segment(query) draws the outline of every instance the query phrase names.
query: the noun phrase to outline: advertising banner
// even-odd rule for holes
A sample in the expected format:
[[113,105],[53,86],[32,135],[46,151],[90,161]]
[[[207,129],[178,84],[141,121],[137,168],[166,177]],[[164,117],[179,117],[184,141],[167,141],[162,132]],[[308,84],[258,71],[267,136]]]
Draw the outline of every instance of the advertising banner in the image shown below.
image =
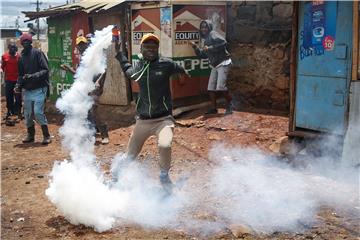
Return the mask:
[[[215,30],[225,37],[225,21],[226,5],[170,5],[165,4],[152,8],[143,8],[135,3],[131,12],[132,16],[131,31],[132,29],[132,62],[139,60],[140,46],[140,41],[143,35],[147,33],[152,33],[160,36],[160,43],[159,50],[160,56],[171,58],[186,69],[192,78],[181,85],[176,79],[171,82],[172,92],[173,98],[178,98],[201,95],[207,92],[207,84],[210,73],[210,68],[207,59],[199,59],[195,54],[190,42],[196,42],[200,47],[204,47],[199,35],[199,25],[202,20],[210,20],[213,24]],[[132,90],[135,92],[139,91],[137,83],[132,83]]]
[[302,44],[300,47],[300,59],[311,56],[317,56],[324,55],[326,51],[333,51],[335,46],[336,25],[337,13],[337,2],[317,0],[316,1],[308,2],[304,5],[304,14],[303,31],[301,34]]
[[[149,9],[132,9],[132,21],[131,25],[132,33],[132,59],[134,60],[138,59],[138,55],[140,52],[140,42],[143,35],[148,33],[152,33],[160,36],[161,27],[160,20],[160,8],[153,8]],[[162,54],[161,50],[161,46],[163,43],[161,40],[160,45],[160,54]]]

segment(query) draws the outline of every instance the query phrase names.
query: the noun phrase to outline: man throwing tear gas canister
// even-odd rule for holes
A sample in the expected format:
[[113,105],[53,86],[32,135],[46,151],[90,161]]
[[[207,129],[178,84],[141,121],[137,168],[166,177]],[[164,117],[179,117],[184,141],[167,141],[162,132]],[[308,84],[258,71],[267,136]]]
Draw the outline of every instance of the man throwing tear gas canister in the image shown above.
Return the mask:
[[152,135],[156,135],[160,157],[160,181],[166,193],[171,194],[173,185],[169,177],[169,171],[171,164],[171,147],[173,136],[174,120],[172,116],[172,100],[170,88],[170,76],[179,73],[182,79],[186,73],[185,69],[170,59],[159,57],[159,47],[160,39],[155,35],[150,33],[144,35],[141,40],[141,53],[140,60],[133,65],[130,64],[126,56],[120,49],[120,45],[118,41],[115,42],[116,58],[120,63],[122,69],[128,78],[139,83],[139,93],[136,100],[136,111],[137,111],[135,127],[130,137],[126,153],[128,158],[133,159],[137,157],[141,150],[145,141]]

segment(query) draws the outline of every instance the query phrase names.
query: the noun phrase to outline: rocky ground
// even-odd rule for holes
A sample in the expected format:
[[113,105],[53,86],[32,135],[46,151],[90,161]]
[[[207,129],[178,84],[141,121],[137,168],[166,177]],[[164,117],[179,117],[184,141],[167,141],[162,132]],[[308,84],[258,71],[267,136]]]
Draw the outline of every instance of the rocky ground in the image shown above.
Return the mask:
[[[136,225],[129,225],[117,227],[109,231],[98,233],[91,228],[80,225],[76,226],[69,223],[45,196],[45,191],[48,187],[49,174],[55,161],[64,159],[69,157],[67,152],[61,147],[61,140],[58,132],[63,120],[61,116],[53,114],[48,114],[50,132],[53,136],[51,145],[46,146],[40,145],[41,137],[40,130],[37,126],[36,143],[24,145],[21,141],[25,133],[23,121],[19,122],[14,126],[6,126],[2,120],[1,125],[1,239],[317,239],[360,239],[359,218],[348,213],[338,212],[331,208],[324,206],[318,213],[317,217],[318,223],[312,226],[304,226],[305,230],[297,233],[277,232],[269,234],[263,234],[255,233],[241,226],[232,226],[226,227],[209,236],[186,232],[181,229],[165,229],[149,230]],[[176,178],[184,172],[195,172],[200,169],[208,171],[216,164],[209,160],[208,154],[209,150],[215,143],[222,142],[234,146],[249,146],[258,148],[270,153],[269,147],[278,139],[286,135],[288,127],[288,118],[283,116],[274,116],[256,113],[242,112],[236,112],[232,115],[224,117],[221,113],[207,118],[203,118],[204,108],[181,116],[177,120],[173,144],[173,166],[171,170],[171,177]],[[96,144],[96,155],[101,159],[105,173],[109,168],[111,158],[120,151],[125,151],[127,142],[133,127],[133,122],[111,120],[110,125],[110,144],[106,145]],[[149,138],[139,158],[144,159],[150,157],[156,158],[157,151],[155,138]],[[158,164],[154,161],[151,165],[156,171]],[[4,116],[4,99],[2,99],[2,116]]]

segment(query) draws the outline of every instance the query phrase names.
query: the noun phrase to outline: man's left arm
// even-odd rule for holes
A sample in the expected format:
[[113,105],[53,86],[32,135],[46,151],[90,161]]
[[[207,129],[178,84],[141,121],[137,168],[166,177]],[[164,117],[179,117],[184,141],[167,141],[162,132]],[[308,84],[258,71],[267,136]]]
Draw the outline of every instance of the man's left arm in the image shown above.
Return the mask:
[[34,79],[43,79],[48,76],[49,73],[48,62],[44,53],[43,52],[39,52],[38,55],[39,67],[39,71],[36,72],[32,74]]
[[214,32],[211,37],[212,38],[214,43],[208,46],[207,47],[208,50],[217,50],[223,48],[227,45],[227,41],[219,34],[220,33]]
[[1,68],[3,72],[5,72],[6,64],[6,60],[5,62],[4,54],[1,59]]

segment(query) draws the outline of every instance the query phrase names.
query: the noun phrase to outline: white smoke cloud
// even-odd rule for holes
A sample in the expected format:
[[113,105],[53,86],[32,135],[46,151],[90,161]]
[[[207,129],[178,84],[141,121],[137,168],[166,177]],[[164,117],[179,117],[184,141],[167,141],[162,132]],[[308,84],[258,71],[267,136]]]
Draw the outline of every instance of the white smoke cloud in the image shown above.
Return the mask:
[[70,161],[56,162],[50,174],[50,184],[46,192],[47,197],[72,224],[82,224],[92,227],[99,232],[105,231],[120,224],[135,223],[147,228],[160,228],[181,229],[185,231],[211,234],[233,224],[245,224],[255,231],[268,233],[274,231],[298,231],[303,224],[311,224],[319,206],[324,203],[336,207],[343,206],[349,208],[358,207],[358,181],[353,180],[359,175],[353,169],[341,168],[334,162],[325,157],[309,159],[304,168],[294,168],[271,157],[260,150],[219,145],[211,149],[209,157],[217,165],[212,169],[196,169],[196,173],[189,172],[190,178],[181,190],[177,182],[173,195],[166,197],[157,179],[152,177],[146,164],[130,161],[121,153],[114,157],[111,169],[113,180],[104,175],[97,164],[94,152],[94,132],[87,119],[88,112],[94,102],[88,93],[94,89],[93,77],[105,71],[107,61],[103,51],[111,44],[111,25],[100,31],[95,33],[95,37],[83,56],[72,87],[63,93],[56,105],[65,116],[65,121],[60,130],[63,145],[70,153]]
[[67,219],[73,224],[83,224],[95,228],[96,231],[101,232],[109,229],[114,225],[116,218],[127,205],[128,196],[126,193],[113,190],[111,191],[103,182],[103,177],[92,168],[85,166],[77,166],[72,162],[64,161],[60,163],[56,163],[50,175],[52,179],[50,183],[50,187],[46,190],[46,194],[51,202],[53,203],[64,216]]
[[355,169],[345,169],[337,168],[336,174],[332,170],[336,165],[325,162],[328,158],[312,159],[315,163],[317,160],[319,165],[315,164],[305,169],[295,169],[270,157],[259,150],[253,149],[231,148],[220,145],[212,149],[210,153],[210,158],[218,161],[219,165],[214,171],[212,182],[212,194],[217,200],[214,211],[226,221],[235,224],[244,224],[259,232],[288,231],[298,231],[302,225],[311,225],[318,210],[321,205],[327,204],[335,208],[345,208],[355,209],[359,206],[358,181],[341,181],[340,176],[349,180],[349,176],[358,176]]

